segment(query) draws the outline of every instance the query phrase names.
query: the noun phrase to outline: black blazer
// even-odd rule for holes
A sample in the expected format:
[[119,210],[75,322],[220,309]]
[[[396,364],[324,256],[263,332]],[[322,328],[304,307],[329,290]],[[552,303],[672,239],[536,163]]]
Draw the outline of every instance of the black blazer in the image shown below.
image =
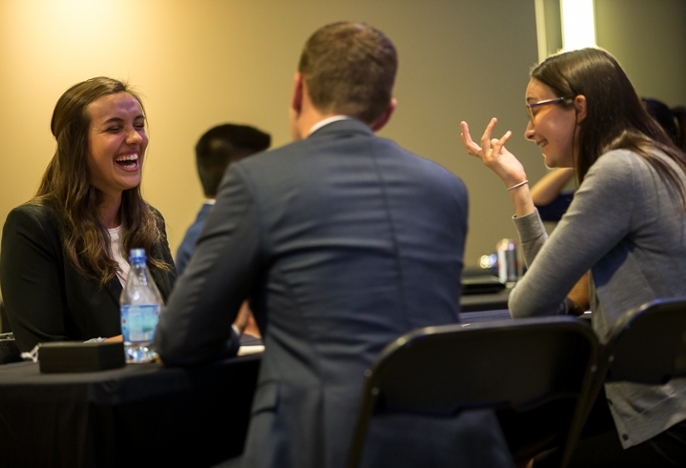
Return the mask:
[[[391,141],[376,137],[367,126],[356,120],[342,120],[325,125],[304,140],[232,164],[226,174],[198,242],[196,250],[160,318],[156,339],[161,358],[168,365],[192,365],[212,359],[230,333],[230,326],[243,300],[249,296],[265,345],[244,456],[245,467],[342,468],[351,439],[365,370],[385,345],[403,333],[418,327],[458,322],[461,276],[467,219],[467,191],[461,180],[440,166],[404,150]],[[448,466],[507,466],[508,450],[493,426],[492,414],[467,416],[456,426],[449,424],[432,434],[420,420],[394,421],[378,434],[403,437],[406,442],[391,453],[372,453],[367,466]],[[478,442],[479,450],[466,446]]]
[[[64,251],[60,217],[55,210],[43,205],[25,204],[11,211],[4,225],[0,255],[0,284],[10,326],[20,350],[29,351],[39,342],[70,340],[84,341],[96,337],[107,337],[121,334],[119,304],[122,287],[117,278],[113,279],[103,288],[98,281],[84,277],[73,268]],[[160,241],[148,255],[164,259],[171,267],[171,271],[150,270],[165,301],[170,294],[176,275],[173,261],[167,241],[163,217],[155,210],[162,236]]]

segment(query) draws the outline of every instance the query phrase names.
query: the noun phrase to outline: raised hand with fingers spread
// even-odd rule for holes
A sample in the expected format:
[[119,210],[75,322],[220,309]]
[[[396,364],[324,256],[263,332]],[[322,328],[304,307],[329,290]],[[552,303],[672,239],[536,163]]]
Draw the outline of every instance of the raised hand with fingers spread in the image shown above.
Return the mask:
[[477,157],[500,177],[509,192],[513,202],[516,216],[522,216],[532,213],[535,208],[530,194],[525,170],[519,160],[505,148],[505,144],[513,134],[509,130],[499,139],[492,137],[497,122],[497,118],[492,118],[481,137],[481,146],[474,142],[469,132],[469,128],[467,122],[461,121],[461,136],[462,142],[469,155]]

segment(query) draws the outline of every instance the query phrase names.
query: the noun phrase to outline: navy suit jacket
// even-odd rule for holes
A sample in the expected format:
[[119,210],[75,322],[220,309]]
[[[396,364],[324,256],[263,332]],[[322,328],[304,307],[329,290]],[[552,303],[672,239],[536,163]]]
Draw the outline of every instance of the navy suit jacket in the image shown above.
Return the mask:
[[199,211],[195,220],[187,230],[183,239],[177,251],[176,262],[177,275],[181,275],[184,271],[195,249],[196,243],[208,214],[212,206],[210,203],[204,203]]
[[[218,355],[242,301],[249,297],[265,346],[243,461],[248,467],[344,467],[356,417],[365,371],[385,345],[402,334],[418,327],[459,322],[460,287],[468,208],[466,187],[458,178],[437,164],[407,152],[389,140],[378,138],[365,124],[353,119],[329,123],[303,140],[230,165],[185,274],[181,276],[158,326],[156,341],[162,360],[169,365],[195,365]],[[507,466],[506,450],[487,416],[462,427],[461,434],[472,440],[459,444],[443,430],[427,441],[428,433],[413,421],[399,422],[374,433],[403,436],[408,442],[391,454],[370,452],[365,460],[371,466],[392,466],[398,454],[406,467],[414,460],[422,466],[438,466],[447,459],[457,466]],[[460,465],[474,448],[464,446],[478,442],[479,463]]]

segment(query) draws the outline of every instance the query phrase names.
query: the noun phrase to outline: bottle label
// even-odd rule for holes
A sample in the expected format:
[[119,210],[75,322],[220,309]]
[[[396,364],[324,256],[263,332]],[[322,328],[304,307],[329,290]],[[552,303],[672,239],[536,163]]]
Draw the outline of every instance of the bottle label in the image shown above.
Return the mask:
[[152,342],[154,338],[154,333],[159,317],[161,307],[157,304],[150,304],[148,305],[125,305],[121,306],[121,327],[124,342]]

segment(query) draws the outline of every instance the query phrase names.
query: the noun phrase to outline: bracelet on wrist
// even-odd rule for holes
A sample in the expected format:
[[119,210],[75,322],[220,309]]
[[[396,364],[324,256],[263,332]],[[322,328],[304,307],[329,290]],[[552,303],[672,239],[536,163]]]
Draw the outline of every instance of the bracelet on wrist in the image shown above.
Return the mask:
[[509,191],[513,190],[526,184],[528,184],[528,179],[525,179],[525,180],[514,185],[506,189]]

